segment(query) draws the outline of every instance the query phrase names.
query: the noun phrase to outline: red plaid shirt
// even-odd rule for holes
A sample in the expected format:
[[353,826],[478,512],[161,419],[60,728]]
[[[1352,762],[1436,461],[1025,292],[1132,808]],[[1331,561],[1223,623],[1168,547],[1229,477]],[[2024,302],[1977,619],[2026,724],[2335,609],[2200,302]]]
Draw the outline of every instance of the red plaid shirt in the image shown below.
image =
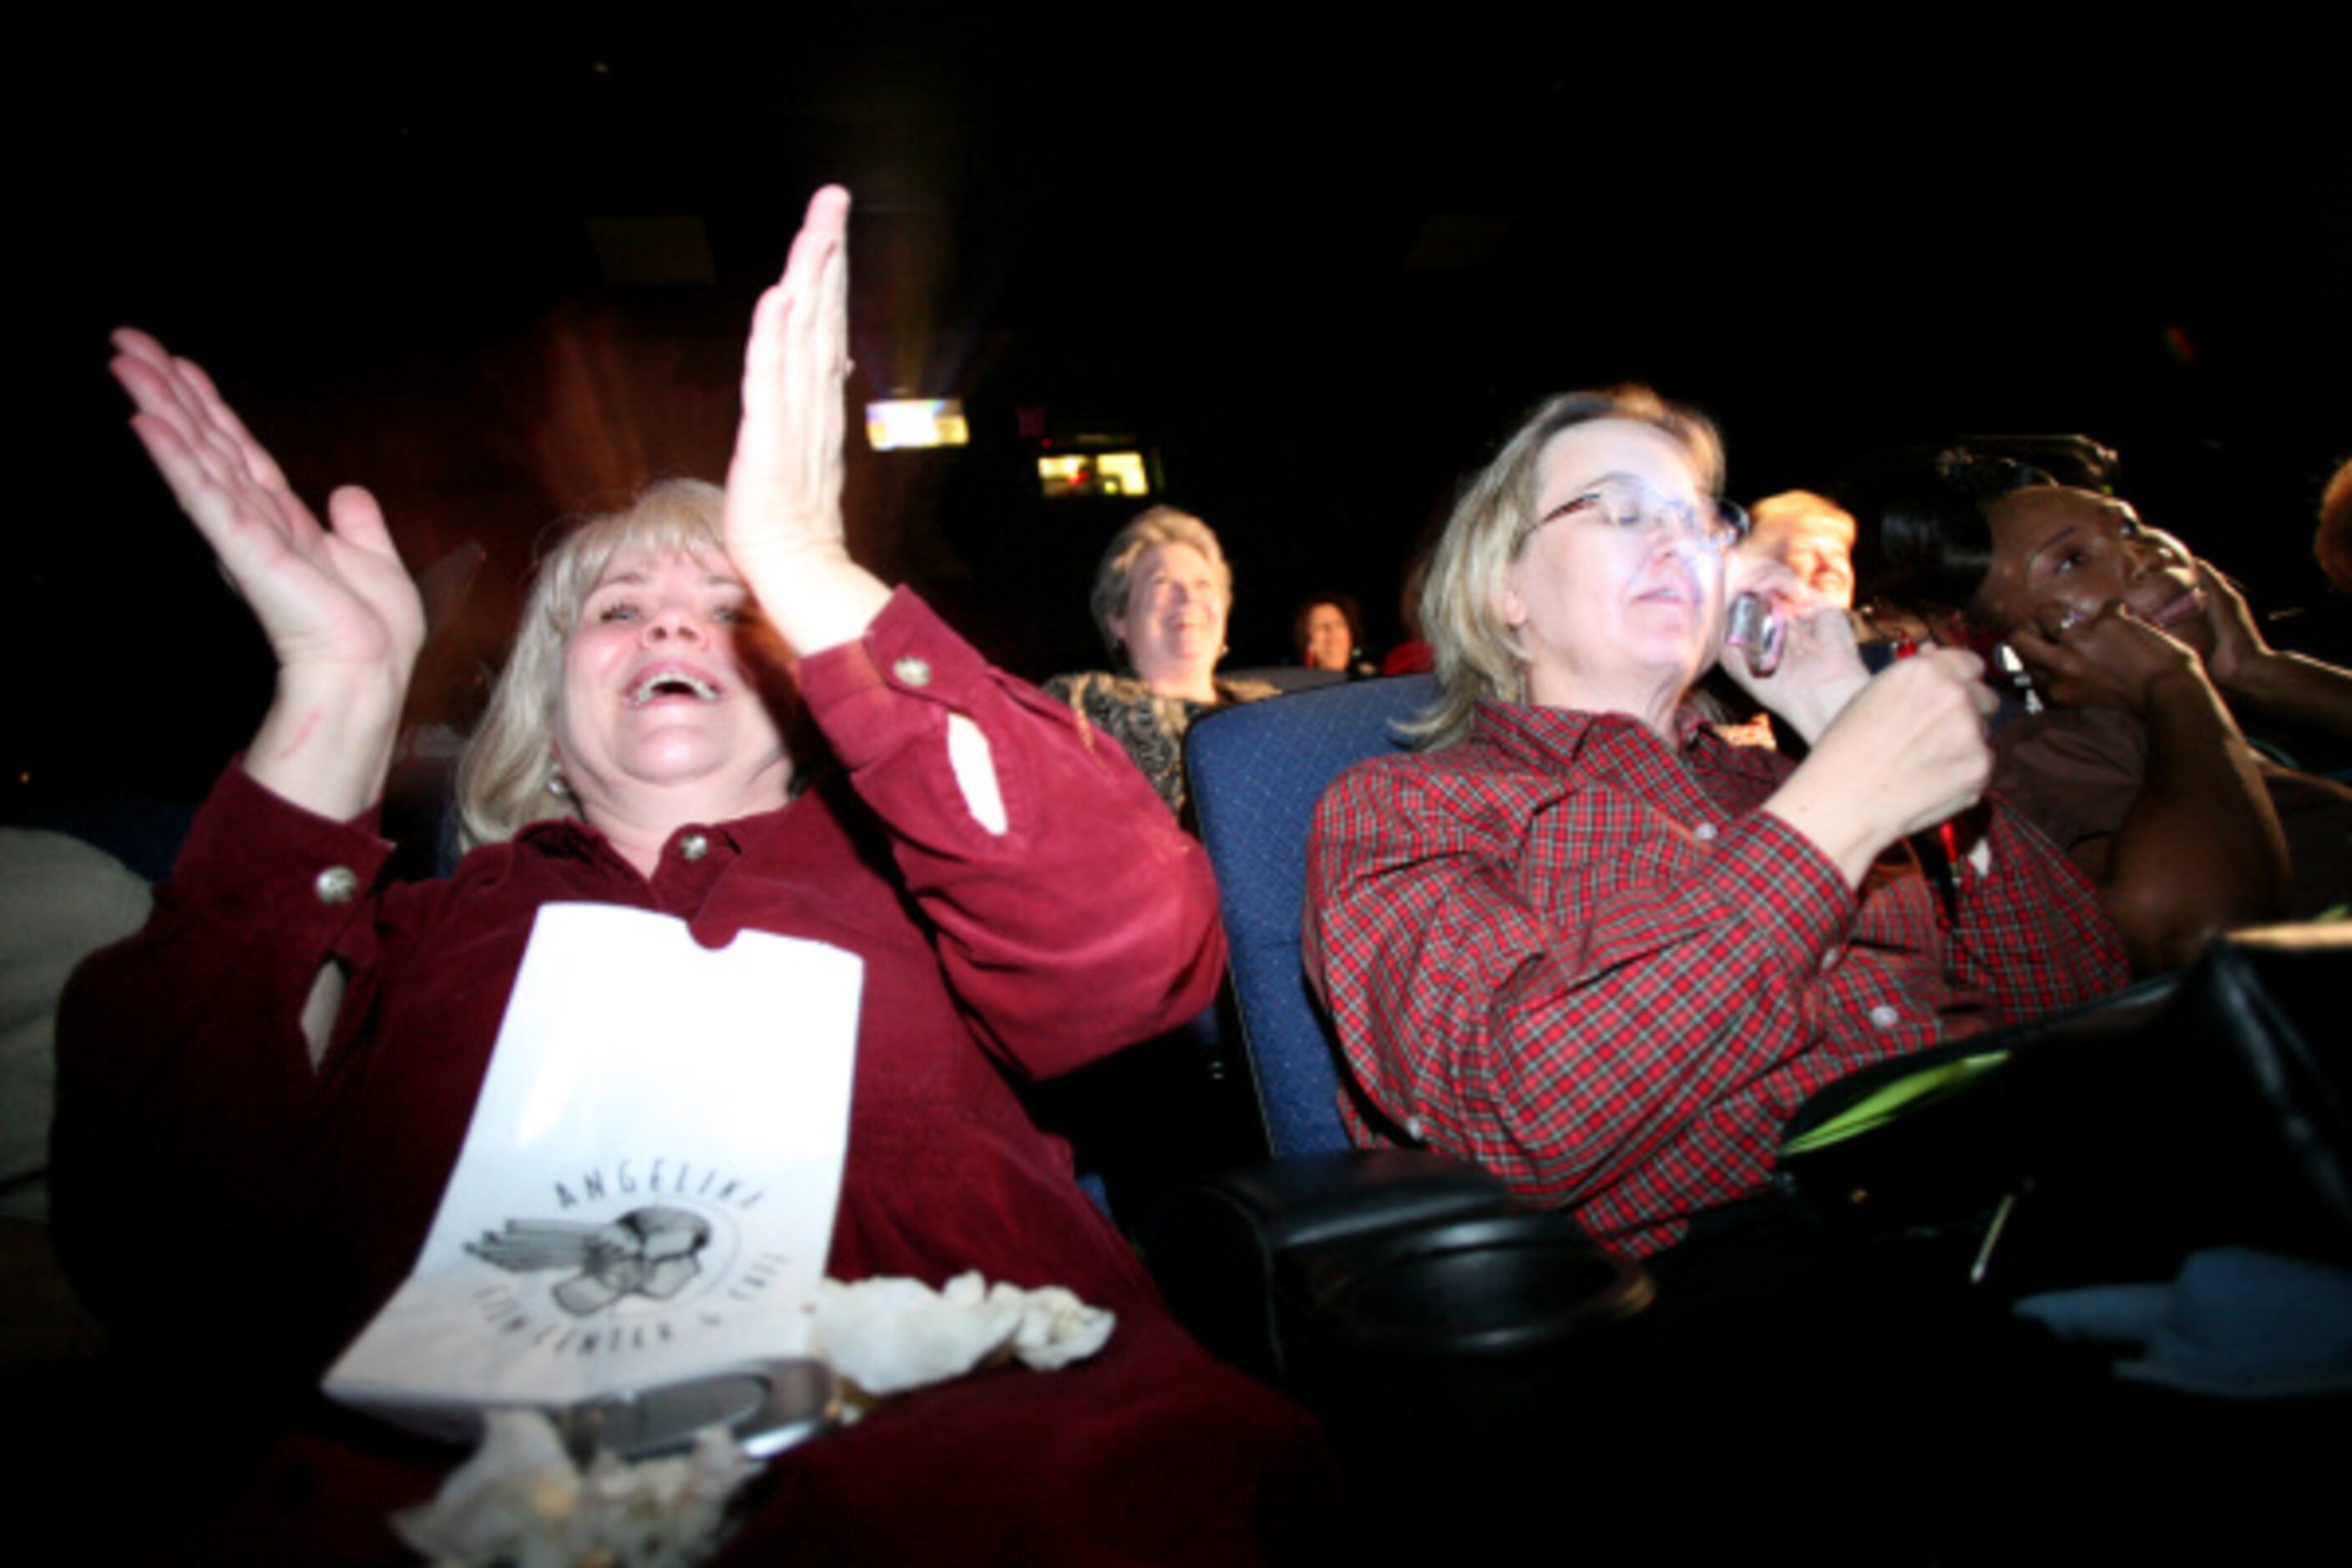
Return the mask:
[[1782,1122],[1810,1092],[1864,1064],[2105,994],[2128,977],[2119,942],[2088,883],[2041,837],[1996,803],[1987,873],[1962,868],[1957,924],[1947,924],[1930,884],[1910,864],[1874,871],[1859,899],[1817,847],[1760,806],[1793,768],[1774,752],[1727,747],[1685,712],[1675,748],[1632,717],[1487,703],[1460,746],[1358,764],[1320,801],[1309,846],[1306,960],[1331,1012],[1357,1082],[1391,1127],[1342,1107],[1360,1143],[1410,1140],[1482,1163],[1526,1198],[1570,1208],[1594,1233],[1643,1255],[1676,1240],[1690,1215],[1756,1191],[1766,1181]]

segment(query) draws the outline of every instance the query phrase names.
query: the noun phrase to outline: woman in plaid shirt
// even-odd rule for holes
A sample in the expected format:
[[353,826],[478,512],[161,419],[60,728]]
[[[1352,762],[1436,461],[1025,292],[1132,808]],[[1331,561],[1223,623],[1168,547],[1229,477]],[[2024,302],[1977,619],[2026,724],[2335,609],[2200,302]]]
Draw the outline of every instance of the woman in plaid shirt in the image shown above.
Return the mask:
[[[1786,568],[1730,561],[1746,518],[1720,499],[1721,446],[1706,420],[1640,387],[1557,396],[1536,410],[1464,495],[1434,559],[1422,603],[1442,697],[1418,727],[1423,749],[1358,765],[1324,797],[1310,844],[1307,966],[1336,1019],[1360,1095],[1344,1108],[1360,1142],[1419,1142],[1485,1163],[1526,1198],[1571,1208],[1591,1231],[1641,1255],[1677,1240],[1694,1215],[1760,1189],[1784,1119],[1813,1089],[1863,1065],[2098,996],[2126,978],[2119,941],[2088,885],[2052,846],[1995,800],[1937,886],[1905,845],[1984,796],[1991,699],[1974,654],[1937,649],[1870,676],[1841,611],[1798,612]],[[1791,610],[1786,652],[1768,678],[1730,658],[1730,672],[1808,742],[1806,761],[1723,744],[1683,701],[1720,654],[1727,601],[1745,587]]]

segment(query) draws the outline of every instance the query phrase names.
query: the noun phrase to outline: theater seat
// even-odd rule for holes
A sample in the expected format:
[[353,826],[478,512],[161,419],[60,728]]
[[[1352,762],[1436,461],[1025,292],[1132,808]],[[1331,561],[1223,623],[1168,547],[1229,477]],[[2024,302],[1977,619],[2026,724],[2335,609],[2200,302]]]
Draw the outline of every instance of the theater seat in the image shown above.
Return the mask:
[[1277,1159],[1349,1147],[1337,1108],[1341,1087],[1336,1043],[1304,977],[1299,948],[1305,883],[1304,849],[1316,802],[1335,776],[1354,762],[1400,747],[1394,726],[1430,704],[1435,689],[1432,677],[1417,676],[1330,686],[1266,702],[1236,706],[1201,720],[1187,736],[1186,764],[1202,837],[1216,870],[1231,955],[1233,1000],[1270,1150]]
[[1434,682],[1423,676],[1337,685],[1227,710],[1195,722],[1187,738],[1187,769],[1202,836],[1216,870],[1231,956],[1228,1034],[1238,1039],[1272,1161],[1185,1185],[1162,1200],[1143,1226],[1144,1252],[1179,1318],[1213,1352],[1329,1409],[1375,1385],[1441,1404],[1496,1381],[1520,1387],[1534,1366],[1560,1364],[1559,1348],[1645,1309],[1653,1291],[1640,1266],[1595,1247],[1564,1215],[1518,1206],[1498,1180],[1475,1165],[1422,1150],[1354,1150],[1338,1111],[1346,1081],[1336,1043],[1305,980],[1299,954],[1307,838],[1317,799],[1346,765],[1401,745],[1395,726],[1431,701]]

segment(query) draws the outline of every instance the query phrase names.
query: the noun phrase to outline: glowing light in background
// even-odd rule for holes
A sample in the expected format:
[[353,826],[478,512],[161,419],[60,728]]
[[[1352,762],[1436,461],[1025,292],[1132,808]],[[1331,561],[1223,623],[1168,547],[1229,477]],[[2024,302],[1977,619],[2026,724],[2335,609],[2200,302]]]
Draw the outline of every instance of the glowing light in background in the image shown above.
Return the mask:
[[960,399],[901,399],[873,401],[866,404],[866,430],[869,445],[877,451],[966,446],[969,442],[969,429]]
[[1065,455],[1041,455],[1036,458],[1043,494],[1050,500],[1082,496],[1142,496],[1150,493],[1143,455],[1130,449]]

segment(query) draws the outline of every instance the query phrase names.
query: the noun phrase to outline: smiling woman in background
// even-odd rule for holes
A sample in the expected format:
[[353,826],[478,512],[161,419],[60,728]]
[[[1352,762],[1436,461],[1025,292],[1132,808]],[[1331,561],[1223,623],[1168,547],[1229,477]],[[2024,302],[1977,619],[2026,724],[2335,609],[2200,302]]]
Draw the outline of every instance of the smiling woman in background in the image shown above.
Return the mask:
[[1112,658],[1125,665],[1132,674],[1097,671],[1056,676],[1045,689],[1118,740],[1171,808],[1181,815],[1185,803],[1181,740],[1194,719],[1217,708],[1274,696],[1276,689],[1260,682],[1218,680],[1213,671],[1225,650],[1225,631],[1232,594],[1232,573],[1213,532],[1197,517],[1164,505],[1142,512],[1114,535],[1100,561],[1089,605]]
[[2352,898],[2352,789],[2261,757],[2241,732],[2236,712],[2295,727],[2307,738],[2352,740],[2352,674],[2268,646],[2236,587],[2168,533],[2148,527],[2123,500],[2056,483],[2044,472],[2011,459],[1952,450],[1875,508],[1858,558],[1866,591],[1961,636],[2004,639],[2022,658],[2049,710],[2006,725],[1996,737],[1995,785],[2096,880],[2143,972],[2186,963],[2216,931],[2281,915],[2313,916]]

